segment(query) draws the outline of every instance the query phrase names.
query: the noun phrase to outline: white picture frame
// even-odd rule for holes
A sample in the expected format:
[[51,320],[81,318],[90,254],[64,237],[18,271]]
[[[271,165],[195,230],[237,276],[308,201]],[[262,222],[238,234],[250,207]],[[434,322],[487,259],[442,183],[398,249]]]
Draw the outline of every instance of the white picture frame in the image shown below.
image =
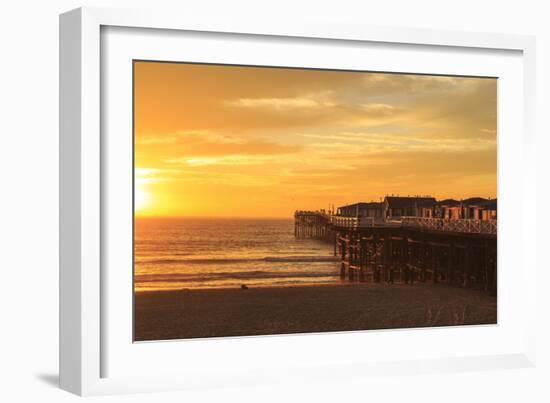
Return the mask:
[[[492,51],[515,52],[521,60],[522,76],[520,102],[522,109],[519,129],[523,134],[512,133],[522,152],[512,161],[521,163],[521,169],[517,169],[515,181],[522,186],[521,191],[509,196],[511,203],[522,211],[509,238],[517,241],[516,251],[524,279],[536,278],[535,243],[526,241],[525,234],[535,233],[534,220],[519,220],[529,206],[522,200],[535,190],[534,138],[535,44],[533,37],[513,35],[373,27],[305,21],[299,25],[278,21],[212,20],[140,10],[123,10],[96,8],[81,8],[61,15],[60,20],[60,384],[62,388],[80,395],[123,393],[231,385],[247,385],[304,379],[332,379],[352,376],[367,376],[380,373],[405,374],[424,372],[527,367],[535,364],[535,283],[527,280],[518,283],[517,296],[521,297],[524,310],[532,315],[513,328],[514,343],[489,353],[473,351],[447,356],[439,354],[371,361],[358,357],[350,361],[326,358],[326,362],[315,359],[306,351],[314,335],[265,337],[165,343],[160,348],[143,354],[158,357],[181,350],[193,351],[224,350],[224,359],[238,358],[247,348],[256,357],[268,348],[275,353],[263,362],[262,373],[257,372],[259,363],[251,359],[231,368],[220,365],[214,371],[207,368],[189,370],[189,364],[165,363],[171,369],[157,374],[125,374],[125,367],[113,372],[106,368],[113,341],[104,327],[111,326],[110,333],[119,333],[106,318],[112,315],[105,280],[110,279],[105,258],[104,230],[106,217],[102,210],[105,187],[105,146],[112,144],[102,140],[101,133],[109,128],[102,122],[102,94],[109,91],[102,79],[102,29],[107,27],[132,28],[193,32],[195,36],[209,33],[289,40],[339,40],[330,46],[347,43],[432,47],[436,49],[468,49],[481,55]],[[351,332],[324,336],[322,343],[361,343],[365,337],[413,337],[421,341],[428,333]],[[291,360],[276,360],[282,348],[305,352]],[[478,330],[491,338],[491,331],[500,338],[505,327]],[[433,338],[457,337],[436,329]],[[475,329],[463,329],[459,337],[465,337]],[[511,231],[511,226],[503,225],[504,231]],[[499,250],[503,247],[499,235]]]

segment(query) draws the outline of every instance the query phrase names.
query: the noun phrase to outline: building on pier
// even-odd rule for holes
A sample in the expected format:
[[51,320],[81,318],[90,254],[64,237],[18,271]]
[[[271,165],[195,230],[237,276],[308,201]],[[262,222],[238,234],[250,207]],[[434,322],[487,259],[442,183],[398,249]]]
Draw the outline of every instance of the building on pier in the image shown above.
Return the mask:
[[381,202],[361,202],[343,206],[338,208],[337,215],[344,217],[367,217],[372,219],[374,223],[383,222],[385,217],[384,208],[384,204]]
[[399,219],[400,217],[407,216],[431,218],[435,216],[435,210],[437,203],[435,198],[431,197],[416,197],[386,196],[383,203],[386,219]]
[[383,202],[361,202],[338,207],[335,215],[334,208],[330,211],[320,210],[315,212],[309,211],[296,212],[300,218],[297,230],[301,235],[304,226],[321,217],[323,222],[352,227],[409,225],[420,223],[432,227],[458,228],[465,225],[473,228],[482,225],[496,228],[497,210],[497,200],[474,197],[459,201],[455,199],[447,199],[439,201],[429,196],[392,196],[385,197]]
[[461,218],[466,219],[476,219],[480,220],[487,219],[496,219],[497,211],[497,199],[487,199],[479,197],[473,197],[461,201],[461,207],[462,205],[461,214]]
[[483,203],[479,206],[482,210],[481,211],[481,219],[484,220],[494,219],[495,221],[497,218],[497,199],[490,199]]
[[454,219],[460,219],[462,215],[461,214],[461,202],[457,200],[453,199],[446,199],[437,202],[435,209],[435,218],[442,218],[451,220]]

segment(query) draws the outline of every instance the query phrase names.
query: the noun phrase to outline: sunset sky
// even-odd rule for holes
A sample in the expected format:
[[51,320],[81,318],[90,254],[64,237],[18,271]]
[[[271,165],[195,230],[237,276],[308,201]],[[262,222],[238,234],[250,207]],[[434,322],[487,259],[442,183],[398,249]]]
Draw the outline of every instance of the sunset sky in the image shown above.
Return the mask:
[[361,201],[379,201],[384,195],[431,195],[437,198],[496,197],[496,109],[497,79],[444,77],[394,74],[145,62],[135,62],[135,202],[137,215],[176,216],[291,217],[296,209],[320,209]]

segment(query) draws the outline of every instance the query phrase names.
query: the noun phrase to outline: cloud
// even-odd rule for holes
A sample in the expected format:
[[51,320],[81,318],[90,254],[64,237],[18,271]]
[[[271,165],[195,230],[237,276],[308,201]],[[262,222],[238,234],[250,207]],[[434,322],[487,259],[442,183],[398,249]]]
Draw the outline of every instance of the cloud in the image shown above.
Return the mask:
[[339,96],[333,91],[325,91],[313,94],[304,94],[296,97],[276,98],[242,98],[223,102],[227,107],[240,110],[250,118],[250,111],[254,111],[264,127],[303,127],[308,126],[312,127],[335,124],[342,125],[377,125],[390,122],[404,112],[403,108],[385,103],[376,102],[372,103],[358,103],[354,100]]
[[482,150],[496,150],[496,137],[462,138],[442,138],[434,139],[431,134],[425,135],[421,133],[412,134],[402,133],[344,132],[335,134],[324,134],[304,133],[299,135],[306,138],[319,140],[315,142],[309,142],[307,146],[309,150],[315,149],[341,153],[354,154],[361,156],[386,152],[400,153],[414,151],[432,152],[451,151],[464,152]]
[[373,103],[369,104],[360,105],[360,109],[368,113],[383,116],[389,116],[394,114],[399,109],[396,107],[388,104],[378,103]]
[[148,146],[146,145],[167,144],[173,144],[177,142],[177,137],[169,136],[162,137],[146,136],[141,136],[135,140],[135,144]]
[[335,93],[331,90],[324,90],[324,91],[304,93],[297,93],[284,97],[273,97],[239,98],[225,101],[224,104],[230,107],[258,109],[268,109],[281,111],[288,110],[292,110],[308,108],[329,108],[336,105],[334,98]]
[[420,96],[428,94],[444,93],[460,91],[467,91],[472,87],[476,87],[479,83],[480,79],[454,76],[435,76],[414,74],[384,73],[367,73],[362,77],[361,90],[366,90],[371,96],[388,95],[405,95],[409,96],[414,95]]
[[[245,165],[255,164],[261,160],[265,160],[270,156],[278,156],[297,153],[304,147],[298,144],[285,144],[267,140],[259,136],[255,138],[248,138],[205,130],[192,130],[190,131],[179,131],[162,135],[158,134],[139,137],[140,141],[145,138],[146,142],[136,141],[136,163],[141,166],[154,166],[160,163],[174,164],[179,163],[187,165]],[[170,139],[170,141],[160,141],[163,139]],[[159,139],[159,141],[150,141],[152,139]]]
[[496,135],[496,129],[487,129],[483,128],[485,129],[481,129],[481,132],[488,135],[492,136]]
[[332,102],[315,99],[307,96],[302,97],[288,98],[243,98],[232,101],[227,101],[225,104],[231,107],[250,108],[271,109],[276,111],[309,108],[332,107],[336,105]]
[[[476,100],[476,96],[496,92],[496,80],[490,79],[363,72],[347,72],[324,70],[249,67],[159,63],[137,63],[136,68],[136,131],[140,133],[172,133],[182,129],[243,132],[248,131],[310,128],[346,125],[351,127],[359,125],[370,126],[385,124],[399,117],[405,126],[429,124],[449,128],[465,117],[471,121],[472,129],[491,128],[494,124],[483,124],[485,113],[495,105],[488,99]],[[472,106],[469,114],[460,112],[465,109],[459,104]],[[168,143],[173,140],[160,140]]]
[[180,142],[185,142],[208,141],[213,143],[236,144],[241,144],[245,142],[244,139],[230,135],[222,134],[210,130],[206,130],[181,130],[171,133],[166,133],[161,135],[157,134],[141,134],[137,135],[135,140],[136,144],[149,145],[160,144],[158,145],[166,144],[170,145],[179,143]]
[[171,178],[165,174],[177,174],[177,171],[160,169],[158,168],[150,168],[136,167],[134,171],[135,183],[138,186],[151,184],[169,181]]
[[199,166],[216,165],[220,166],[231,165],[237,166],[262,164],[274,158],[275,157],[269,156],[237,155],[228,155],[226,156],[212,157],[202,156],[186,157],[170,159],[164,161],[170,164],[184,164],[190,166]]

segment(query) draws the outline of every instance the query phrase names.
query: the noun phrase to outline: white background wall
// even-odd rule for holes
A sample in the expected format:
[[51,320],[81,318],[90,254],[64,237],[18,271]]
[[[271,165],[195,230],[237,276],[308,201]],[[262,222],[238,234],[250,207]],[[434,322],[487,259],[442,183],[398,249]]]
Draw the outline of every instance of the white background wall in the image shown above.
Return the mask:
[[[546,1],[445,1],[441,0],[339,1],[258,0],[114,1],[27,0],[3,2],[1,7],[0,38],[2,57],[0,64],[0,399],[6,402],[23,401],[75,401],[75,397],[57,389],[58,264],[58,14],[81,5],[95,5],[115,7],[179,7],[179,12],[222,15],[228,18],[243,13],[251,18],[300,19],[306,17],[326,20],[362,22],[366,24],[459,29],[479,31],[535,34],[538,41],[538,160],[541,183],[548,182],[549,123],[546,118],[550,110],[549,80],[550,64],[550,12],[545,9]],[[354,379],[348,383],[320,384],[206,391],[94,398],[103,401],[244,401],[365,401],[443,401],[447,402],[482,401],[550,401],[549,381],[550,377],[549,328],[547,274],[541,271],[539,281],[540,322],[538,352],[539,364],[536,369],[389,378]],[[547,187],[540,189],[537,197],[541,222],[538,233],[539,261],[542,257],[544,228],[549,228],[545,202],[549,195]]]

